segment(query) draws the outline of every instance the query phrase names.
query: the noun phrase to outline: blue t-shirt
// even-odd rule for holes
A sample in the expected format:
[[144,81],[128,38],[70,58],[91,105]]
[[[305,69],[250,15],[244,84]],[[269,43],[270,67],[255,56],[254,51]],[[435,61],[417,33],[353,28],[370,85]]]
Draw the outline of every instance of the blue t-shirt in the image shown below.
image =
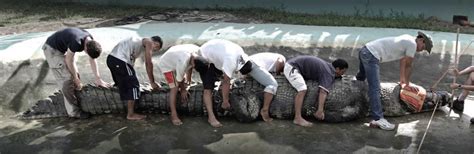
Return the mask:
[[92,38],[91,34],[86,31],[82,29],[76,28],[66,28],[64,29],[56,32],[47,39],[46,44],[47,44],[53,48],[58,50],[63,53],[64,53],[69,49],[73,52],[80,52],[84,50],[84,44],[86,37],[90,37]]
[[305,80],[313,80],[318,82],[320,86],[324,88],[328,91],[329,91],[335,79],[335,68],[329,63],[317,57],[313,56],[298,56],[287,61],[287,64],[288,63],[298,70]]

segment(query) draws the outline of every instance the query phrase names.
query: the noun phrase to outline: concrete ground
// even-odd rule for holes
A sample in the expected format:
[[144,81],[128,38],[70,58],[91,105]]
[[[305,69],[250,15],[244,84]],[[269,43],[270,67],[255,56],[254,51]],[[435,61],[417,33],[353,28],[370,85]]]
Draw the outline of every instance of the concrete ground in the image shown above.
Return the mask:
[[[318,123],[309,129],[293,125],[290,120],[275,120],[269,123],[260,121],[252,123],[240,123],[233,119],[220,118],[225,127],[216,129],[208,125],[205,117],[183,117],[184,125],[180,126],[173,126],[165,115],[150,115],[147,120],[134,122],[125,120],[124,115],[107,115],[95,116],[87,120],[75,120],[63,118],[40,120],[20,120],[8,118],[1,118],[0,135],[0,153],[139,153],[334,153],[415,153],[420,143],[430,117],[432,113],[424,113],[409,116],[387,119],[397,125],[396,131],[387,131],[366,127],[367,118],[351,122],[334,124],[330,123]],[[471,146],[474,141],[474,125],[469,124],[467,114],[448,113],[447,108],[437,111],[434,117],[421,149],[420,153],[474,153],[474,147]],[[474,109],[474,103],[471,101],[467,108]],[[469,109],[471,115],[473,111]]]
[[[0,153],[160,153],[313,153],[415,153],[428,123],[431,113],[425,113],[396,117],[388,117],[389,121],[398,125],[395,131],[386,131],[370,128],[365,125],[370,119],[365,119],[344,123],[317,123],[311,128],[305,128],[294,125],[290,120],[276,120],[270,123],[259,121],[250,124],[238,122],[230,118],[220,118],[225,127],[216,129],[209,126],[205,117],[182,117],[185,124],[181,126],[173,126],[166,115],[151,114],[147,120],[136,122],[127,121],[123,115],[99,115],[87,120],[75,120],[64,118],[37,120],[19,120],[11,116],[27,109],[39,99],[46,97],[56,91],[54,80],[44,60],[40,48],[49,33],[31,33],[0,37],[0,86]],[[128,36],[149,36],[157,33],[164,38],[166,46],[183,43],[200,43],[213,38],[226,38],[240,43],[249,54],[268,51],[281,53],[288,57],[304,54],[316,55],[326,60],[333,60],[337,57],[345,58],[350,64],[349,74],[353,75],[357,72],[358,60],[354,53],[365,43],[376,38],[407,33],[414,35],[418,30],[345,27],[301,26],[278,24],[195,23],[194,23],[145,23],[118,27],[90,29],[95,38],[101,42],[106,54],[120,40]],[[464,113],[455,113],[444,107],[436,113],[421,150],[422,153],[474,153],[474,126],[468,122],[474,115],[474,99],[471,94],[466,103]],[[424,53],[417,55],[414,65],[412,81],[425,87],[430,87],[454,59],[454,48],[455,33],[426,32],[434,37],[435,46],[431,55]],[[398,78],[398,62],[381,64],[382,82],[396,82]],[[78,56],[78,64],[84,83],[90,83],[92,79],[86,57]],[[472,65],[472,47],[460,57],[460,68]],[[107,81],[112,81],[105,64],[105,55],[98,59],[101,75]],[[460,50],[465,48],[474,37],[473,35],[461,34]],[[453,77],[447,76],[439,85],[439,89],[446,90]],[[140,81],[147,81],[142,64],[137,64]],[[154,55],[155,60],[160,56]],[[457,78],[462,81],[466,78]]]

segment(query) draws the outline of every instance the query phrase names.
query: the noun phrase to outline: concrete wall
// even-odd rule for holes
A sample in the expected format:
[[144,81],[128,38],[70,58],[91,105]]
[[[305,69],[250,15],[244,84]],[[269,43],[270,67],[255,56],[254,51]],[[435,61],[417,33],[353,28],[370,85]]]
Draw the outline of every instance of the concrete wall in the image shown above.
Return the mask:
[[151,6],[185,8],[213,8],[217,7],[222,8],[231,8],[254,7],[283,10],[291,12],[316,14],[333,13],[344,15],[355,15],[357,14],[367,16],[384,16],[388,17],[395,16],[417,16],[422,15],[426,17],[434,16],[445,21],[452,21],[452,15],[465,15],[474,18],[474,1],[470,0],[290,0],[292,1],[284,0],[132,0],[134,1],[126,0],[51,0],[49,1],[65,2],[81,2],[94,4],[111,5],[128,5]]

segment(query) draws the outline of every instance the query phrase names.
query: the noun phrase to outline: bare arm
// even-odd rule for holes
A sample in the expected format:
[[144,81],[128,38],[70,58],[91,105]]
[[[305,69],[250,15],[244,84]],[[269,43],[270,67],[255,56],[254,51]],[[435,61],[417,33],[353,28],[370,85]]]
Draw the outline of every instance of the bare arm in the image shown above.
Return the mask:
[[316,112],[316,118],[320,120],[324,120],[324,108],[325,102],[327,95],[327,91],[326,91],[322,89],[319,90],[318,104],[318,108]]
[[403,84],[409,85],[411,72],[412,66],[413,57],[410,57],[406,56],[400,60],[400,83]]
[[192,68],[188,68],[190,69],[186,70],[185,78],[180,82],[178,82],[182,96],[184,94],[182,93],[187,93],[187,88],[191,82]]
[[143,41],[144,46],[145,44],[145,63],[147,75],[149,79],[149,81],[153,89],[159,89],[160,87],[155,81],[154,77],[153,68],[152,60],[153,44],[152,40],[148,38],[144,38]]
[[184,79],[182,82],[178,82],[178,85],[181,92],[186,91],[187,90],[187,86],[185,82],[184,83]]
[[472,85],[463,85],[462,84],[461,89],[472,91],[474,90],[474,86]]
[[75,57],[75,53],[69,50],[67,52],[66,50],[65,60],[66,66],[70,73],[76,90],[78,90],[82,89],[82,85],[78,74],[76,65],[74,55]]
[[191,66],[186,72],[185,80],[186,84],[189,84],[187,85],[191,84],[192,79],[192,75],[193,69]]
[[458,89],[458,88],[463,90],[474,91],[474,85],[463,85],[455,83],[453,83],[449,86],[453,89]]
[[319,89],[319,94],[318,101],[319,105],[318,103],[318,110],[324,111],[324,107],[326,98],[327,97],[327,93],[326,91],[321,89],[320,91]]
[[230,77],[228,76],[224,73],[224,78],[222,84],[222,92],[223,102],[229,102],[229,98],[230,84]]
[[[181,103],[187,103],[188,99],[188,96],[187,85],[184,81],[184,79],[182,82],[178,82],[179,89],[180,91],[181,99]],[[176,95],[175,93],[174,95]]]
[[474,66],[469,66],[471,67],[468,67],[461,71],[456,74],[460,75],[468,74],[474,71]]
[[95,59],[91,58],[89,58],[89,60],[91,67],[93,73],[95,77],[95,83],[97,86],[104,87],[110,87],[110,85],[102,80],[99,73],[97,66],[97,63]]
[[93,73],[96,79],[96,80],[100,80],[100,75],[97,68],[97,63],[95,59],[91,58],[89,58],[90,65]]

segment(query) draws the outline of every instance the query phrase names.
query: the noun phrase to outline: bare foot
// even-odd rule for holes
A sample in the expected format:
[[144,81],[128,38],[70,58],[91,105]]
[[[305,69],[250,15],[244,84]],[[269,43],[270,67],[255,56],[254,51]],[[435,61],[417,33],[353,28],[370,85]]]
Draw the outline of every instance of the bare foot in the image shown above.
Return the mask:
[[324,112],[320,112],[316,111],[318,112],[313,113],[313,116],[318,120],[324,120],[325,116]]
[[183,122],[177,117],[175,117],[171,116],[171,120],[174,125],[178,126],[183,124]]
[[222,127],[223,126],[219,121],[215,120],[208,120],[208,121],[211,125],[212,126],[216,128]]
[[260,115],[261,115],[263,120],[266,122],[271,122],[273,120],[270,116],[268,112],[268,110],[264,110],[262,109],[260,113]]
[[142,120],[146,118],[146,115],[144,115],[133,113],[135,114],[128,114],[127,117],[128,120]]
[[311,127],[312,125],[312,123],[305,120],[306,119],[300,118],[302,119],[295,119],[293,122],[294,124],[299,125],[305,127]]
[[230,103],[223,103],[221,106],[222,108],[226,110],[230,109],[230,105],[231,107]]

